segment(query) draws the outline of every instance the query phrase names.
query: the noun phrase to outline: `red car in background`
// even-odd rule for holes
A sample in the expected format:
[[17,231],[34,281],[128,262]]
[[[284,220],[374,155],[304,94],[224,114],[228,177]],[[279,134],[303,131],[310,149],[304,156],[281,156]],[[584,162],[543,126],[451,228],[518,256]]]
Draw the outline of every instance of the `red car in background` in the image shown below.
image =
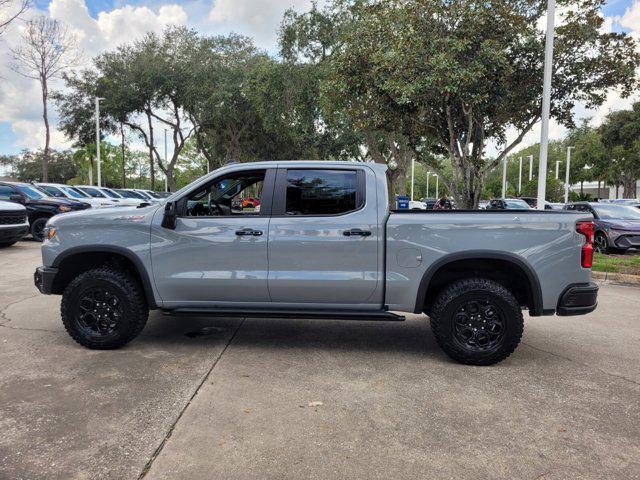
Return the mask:
[[259,206],[260,204],[260,200],[252,197],[242,198],[242,208],[255,208]]

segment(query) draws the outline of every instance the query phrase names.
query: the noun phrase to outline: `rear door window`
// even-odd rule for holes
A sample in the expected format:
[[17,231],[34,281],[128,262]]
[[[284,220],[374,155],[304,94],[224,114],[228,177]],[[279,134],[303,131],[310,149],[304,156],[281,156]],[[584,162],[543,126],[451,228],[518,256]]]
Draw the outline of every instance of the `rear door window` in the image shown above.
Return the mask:
[[352,170],[290,169],[287,171],[285,213],[289,215],[337,215],[356,210],[361,207],[362,200],[358,194],[357,182],[357,172]]

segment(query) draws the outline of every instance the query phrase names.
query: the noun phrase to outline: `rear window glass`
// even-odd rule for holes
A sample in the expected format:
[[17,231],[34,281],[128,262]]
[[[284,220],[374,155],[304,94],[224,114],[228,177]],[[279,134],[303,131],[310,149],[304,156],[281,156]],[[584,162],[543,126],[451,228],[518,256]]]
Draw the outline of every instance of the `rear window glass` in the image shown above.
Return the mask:
[[286,215],[331,215],[343,213],[355,210],[356,206],[357,175],[355,171],[327,170],[318,170],[306,169],[296,170],[292,169],[287,171],[286,209]]

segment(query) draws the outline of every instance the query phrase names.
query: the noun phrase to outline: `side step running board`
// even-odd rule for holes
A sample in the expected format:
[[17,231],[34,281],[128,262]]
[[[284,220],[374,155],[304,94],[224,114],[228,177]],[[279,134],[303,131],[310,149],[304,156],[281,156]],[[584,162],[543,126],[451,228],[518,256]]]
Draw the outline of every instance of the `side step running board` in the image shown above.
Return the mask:
[[260,309],[245,309],[247,310],[218,308],[213,309],[199,308],[177,308],[173,309],[166,309],[162,312],[167,315],[178,315],[212,317],[242,317],[265,318],[283,318],[306,319],[335,319],[350,320],[373,321],[404,321],[406,317],[386,311],[377,310],[367,311],[339,310],[301,310],[279,309],[272,310]]

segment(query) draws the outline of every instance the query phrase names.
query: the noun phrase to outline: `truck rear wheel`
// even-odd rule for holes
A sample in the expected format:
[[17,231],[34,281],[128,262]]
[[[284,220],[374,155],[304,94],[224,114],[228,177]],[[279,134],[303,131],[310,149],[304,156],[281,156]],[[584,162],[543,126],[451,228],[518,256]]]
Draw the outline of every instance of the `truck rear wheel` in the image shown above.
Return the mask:
[[463,364],[487,366],[497,363],[508,357],[516,348],[520,341],[523,331],[523,317],[519,303],[511,293],[501,285],[488,279],[475,278],[454,282],[444,289],[437,297],[431,309],[431,328],[439,345],[449,357]]
[[63,324],[70,335],[78,344],[91,349],[115,349],[123,346],[140,334],[146,324],[148,316],[148,309],[143,291],[136,279],[127,273],[107,266],[83,272],[70,282],[64,291],[61,304],[61,313]]

